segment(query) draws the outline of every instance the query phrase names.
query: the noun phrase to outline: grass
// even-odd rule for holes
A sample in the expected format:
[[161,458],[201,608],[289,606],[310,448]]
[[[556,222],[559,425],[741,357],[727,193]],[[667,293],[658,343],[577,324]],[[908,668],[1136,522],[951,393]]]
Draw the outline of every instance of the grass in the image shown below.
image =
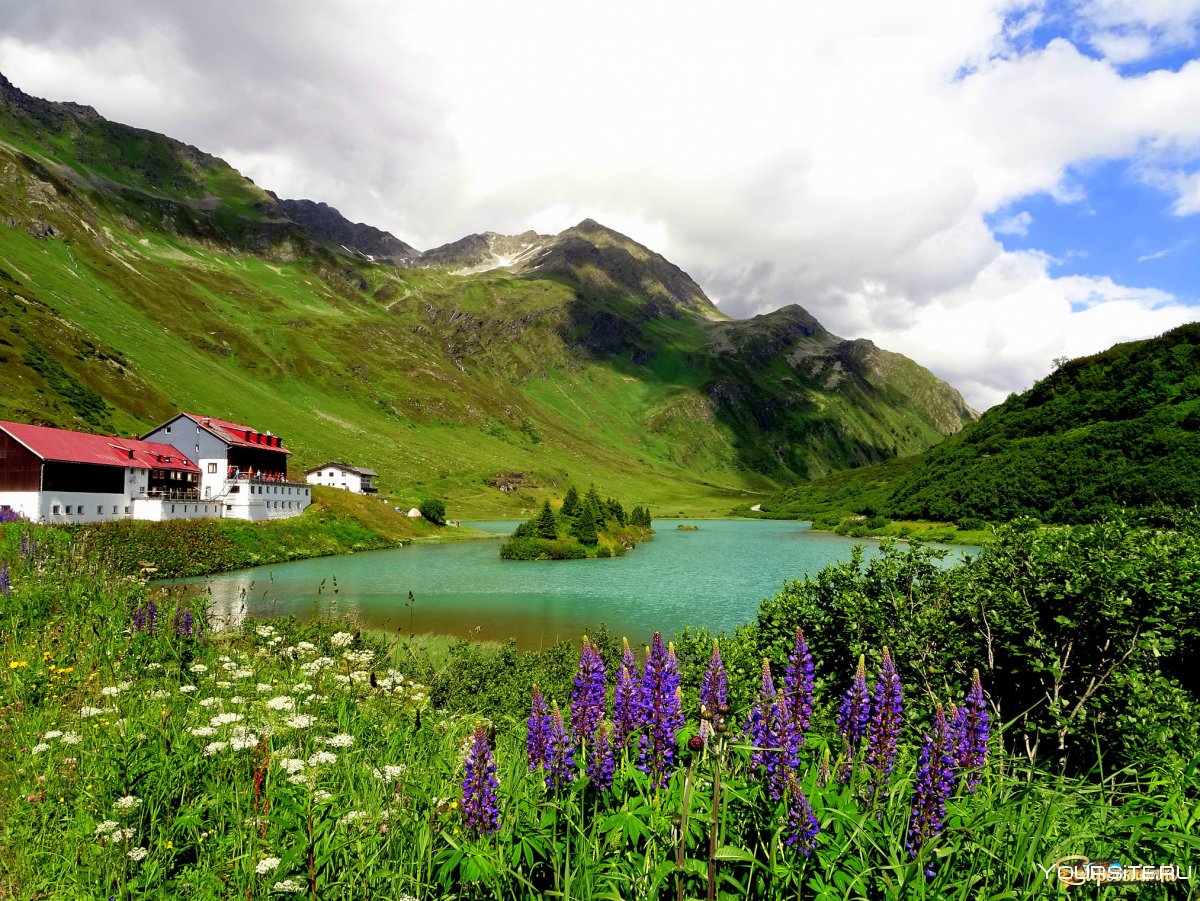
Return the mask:
[[[415,636],[394,645],[325,624],[249,623],[240,632],[188,638],[174,631],[174,598],[103,569],[61,530],[8,526],[0,532],[0,557],[9,562],[13,586],[0,611],[0,898],[248,897],[633,898],[704,897],[712,863],[718,897],[927,898],[996,899],[1051,896],[1061,891],[1045,870],[1067,854],[1145,864],[1190,863],[1195,855],[1197,762],[1182,773],[1160,773],[1152,764],[1089,781],[1055,776],[994,748],[976,794],[958,788],[948,803],[945,832],[914,861],[904,845],[921,723],[905,734],[894,773],[884,793],[872,796],[861,771],[848,786],[820,780],[825,748],[840,749],[822,711],[803,749],[798,777],[817,814],[821,832],[809,859],[784,843],[786,809],[765,791],[736,732],[718,734],[706,752],[684,758],[665,786],[655,790],[636,766],[636,754],[618,761],[613,789],[602,793],[584,776],[553,792],[526,763],[522,703],[472,708],[469,688],[438,702],[416,674],[447,672],[468,648],[480,671],[536,666],[539,659],[561,658],[563,677],[545,687],[565,709],[574,648],[512,658],[508,647]],[[463,817],[463,744],[479,723],[493,727],[500,825],[496,834],[478,834]],[[159,602],[158,628],[132,631],[132,614],[154,598]],[[1106,890],[1141,898],[1185,897],[1175,885]],[[686,736],[696,729],[694,684],[685,688]],[[712,780],[720,761],[723,789],[714,809]],[[33,537],[38,550],[21,555],[20,536]]]

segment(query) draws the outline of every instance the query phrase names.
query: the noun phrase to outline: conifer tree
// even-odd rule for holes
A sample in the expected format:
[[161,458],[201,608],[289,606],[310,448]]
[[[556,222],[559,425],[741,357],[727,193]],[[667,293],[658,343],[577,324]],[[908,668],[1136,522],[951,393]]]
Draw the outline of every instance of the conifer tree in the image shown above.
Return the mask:
[[571,485],[566,492],[560,512],[561,516],[574,517],[580,513],[580,497],[574,485]]
[[557,525],[555,517],[547,499],[536,521],[536,528],[538,536],[545,539],[554,540],[557,536]]
[[605,502],[605,508],[606,518],[614,519],[619,525],[624,526],[627,522],[627,516],[619,500],[612,498],[608,498]]
[[573,535],[584,545],[594,545],[598,543],[597,526],[597,518],[595,514],[595,506],[590,501],[590,496],[583,504],[574,526]]

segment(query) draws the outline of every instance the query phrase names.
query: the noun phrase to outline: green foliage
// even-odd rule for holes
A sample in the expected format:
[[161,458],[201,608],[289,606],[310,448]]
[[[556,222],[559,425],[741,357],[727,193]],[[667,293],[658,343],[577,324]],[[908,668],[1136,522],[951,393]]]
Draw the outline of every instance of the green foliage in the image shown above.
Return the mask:
[[548,500],[544,502],[541,512],[536,519],[535,526],[537,536],[542,539],[553,540],[557,538],[558,534],[557,521],[552,509]]
[[584,501],[581,512],[578,516],[572,528],[572,535],[581,543],[587,545],[595,545],[598,540],[596,506],[589,495]]
[[445,510],[445,506],[444,502],[438,499],[427,499],[422,501],[418,508],[424,519],[433,524],[440,526],[446,524]]
[[1121,344],[1095,356],[1070,361],[1023,394],[1013,396],[943,444],[928,452],[923,462],[898,481],[885,509],[891,516],[956,521],[966,517],[1001,521],[1031,514],[1045,521],[1078,523],[1098,520],[1118,507],[1148,509],[1160,504],[1190,506],[1200,502],[1200,403],[1200,324],[1192,323],[1151,340]]
[[577,490],[572,483],[569,487],[564,497],[562,505],[560,510],[560,514],[565,517],[574,517],[579,514],[580,500]]
[[107,424],[112,412],[110,407],[99,394],[79,382],[68,373],[58,361],[51,357],[37,344],[29,342],[24,357],[24,363],[44,379],[49,388],[61,396],[75,414],[90,425],[97,426]]

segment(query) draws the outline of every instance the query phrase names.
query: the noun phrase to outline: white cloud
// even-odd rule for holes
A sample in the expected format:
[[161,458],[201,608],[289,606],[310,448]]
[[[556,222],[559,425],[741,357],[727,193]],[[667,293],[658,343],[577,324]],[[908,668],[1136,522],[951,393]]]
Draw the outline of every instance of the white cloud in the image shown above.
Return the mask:
[[998,221],[991,230],[997,234],[1019,236],[1027,236],[1029,228],[1033,221],[1032,215],[1026,211],[1022,211]]
[[[750,315],[797,301],[837,332],[908,353],[965,389],[976,405],[1030,384],[1057,355],[1155,331],[1188,311],[1158,295],[1107,283],[1100,261],[1089,285],[1051,276],[1040,256],[1005,254],[986,224],[987,216],[1034,192],[1077,201],[1083,188],[1064,174],[1088,160],[1127,158],[1160,171],[1183,172],[1200,156],[1200,62],[1129,78],[1113,66],[1140,52],[1136,42],[1176,46],[1193,32],[1200,0],[1095,0],[1086,5],[1080,27],[1111,48],[1112,60],[1092,59],[1064,38],[1033,51],[1022,43],[1046,14],[1040,3],[924,0],[845,7],[768,1],[747,10],[714,1],[648,4],[617,0],[568,16],[554,4],[361,0],[330,8],[268,0],[248,6],[225,0],[196,5],[0,0],[0,70],[30,93],[94,104],[105,115],[170,134],[219,154],[280,195],[325,200],[352,218],[383,227],[421,248],[479,230],[555,232],[589,215],[629,234],[686,268],[731,315]],[[1200,211],[1200,181],[1173,179],[1178,214]],[[1028,229],[1032,217],[1020,212],[994,229]]]

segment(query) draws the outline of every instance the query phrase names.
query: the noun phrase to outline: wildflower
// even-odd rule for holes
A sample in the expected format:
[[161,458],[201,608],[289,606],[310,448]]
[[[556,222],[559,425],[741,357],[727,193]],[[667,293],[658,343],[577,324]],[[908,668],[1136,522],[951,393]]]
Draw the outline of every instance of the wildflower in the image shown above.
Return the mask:
[[407,770],[406,765],[387,765],[380,769],[375,769],[373,775],[378,779],[388,782],[393,782],[400,778]]
[[467,830],[483,835],[490,835],[499,829],[499,812],[496,793],[498,783],[495,777],[495,766],[484,726],[480,724],[474,730],[471,749],[464,766],[463,795],[463,816]]
[[10,670],[14,670],[20,668],[24,668],[28,666],[28,662],[24,660],[17,660],[13,661],[10,661],[8,665]]
[[11,581],[7,562],[5,561],[0,566],[0,595],[7,597],[11,595]]
[[176,612],[174,623],[174,631],[176,636],[188,639],[200,637],[200,629],[199,624],[195,622],[195,618],[192,612],[186,608],[182,608]]
[[888,648],[883,647],[883,661],[872,699],[868,739],[867,764],[873,768],[875,786],[886,782],[891,772],[897,747],[903,709],[902,687]]
[[129,812],[140,806],[143,802],[138,796],[128,795],[121,798],[113,804],[114,809],[123,812]]
[[527,739],[526,746],[529,759],[529,772],[540,767],[547,768],[550,761],[550,752],[549,748],[551,719],[543,697],[538,687],[535,684],[532,688],[531,712],[527,722]]
[[334,648],[345,648],[354,642],[354,635],[350,633],[340,631],[331,636],[330,643]]
[[571,733],[576,747],[582,747],[585,741],[590,741],[600,720],[604,716],[606,684],[606,672],[602,659],[585,635],[581,654],[571,693],[570,710]]
[[814,667],[811,655],[801,629],[796,628],[792,652],[789,656],[784,678],[784,689],[788,702],[789,718],[801,734],[801,741],[811,722],[814,675]]
[[[907,841],[910,858],[915,858],[921,847],[939,834],[944,824],[946,800],[953,790],[955,782],[955,761],[953,736],[946,720],[943,708],[939,703],[935,708],[933,735],[924,736],[918,764]],[[925,875],[931,878],[937,874],[932,860],[926,864]]]
[[221,703],[221,699],[216,697],[206,697],[199,701],[200,706],[205,708],[218,705]]
[[147,849],[142,847],[131,848],[127,853],[127,857],[136,862],[143,860],[149,853]]
[[956,711],[951,729],[955,747],[955,757],[957,768],[968,771],[966,784],[969,791],[975,793],[980,781],[980,771],[986,762],[990,729],[990,717],[986,707],[978,669],[974,669],[971,686],[964,700],[963,706]]
[[95,826],[95,836],[103,836],[119,828],[119,823],[114,820],[105,820]]
[[64,734],[59,730],[50,730],[43,735],[43,739],[47,741],[52,741],[59,738]]
[[113,686],[106,686],[101,688],[101,695],[107,697],[115,697],[121,694],[130,688],[130,682],[123,682]]
[[617,746],[623,748],[628,746],[630,738],[637,730],[636,692],[634,671],[622,664],[618,672],[614,693],[614,741]]
[[820,828],[818,820],[808,799],[800,786],[795,774],[789,772],[787,778],[787,827],[784,837],[784,843],[790,848],[798,848],[807,858],[815,847]]
[[710,717],[716,713],[719,707],[727,703],[727,678],[717,642],[714,638],[712,654],[700,687],[700,702],[702,710]]
[[317,648],[313,643],[306,641],[300,641],[295,645],[297,652],[307,654],[316,652]]
[[67,732],[62,735],[61,741],[63,744],[72,745],[78,745],[81,741],[81,737],[78,733],[72,732]]
[[675,761],[677,734],[684,722],[679,686],[680,679],[673,645],[664,648],[660,632],[655,632],[642,674],[641,685],[635,701],[639,724],[644,730],[639,742],[640,769],[650,775],[654,786],[665,786],[670,768]]
[[210,737],[216,734],[216,729],[211,726],[202,726],[200,727],[193,727],[188,730],[189,734],[196,737]]
[[776,705],[775,704],[776,693],[768,659],[762,658],[762,673],[759,698],[752,709],[749,717],[742,730],[754,748],[750,757],[751,766],[755,767],[767,764],[767,756],[772,745]]
[[193,685],[183,685],[179,687],[179,692],[187,694],[194,692],[198,689]]
[[324,764],[332,764],[337,762],[337,755],[328,751],[320,751],[311,755],[307,761],[308,766],[315,767]]
[[304,729],[313,725],[316,721],[316,717],[308,714],[298,714],[285,721],[285,725],[295,729]]
[[548,755],[545,770],[545,784],[548,789],[557,790],[575,779],[575,766],[574,749],[564,725],[562,716],[556,701],[552,703],[548,738]]
[[254,672],[251,668],[235,668],[230,674],[232,679],[239,680],[246,680],[254,677]]
[[31,754],[38,754],[43,753],[50,749],[50,745],[46,743],[40,743],[31,748]]
[[198,675],[202,675],[208,672],[208,668],[205,664],[197,662],[189,666],[189,671]]
[[157,700],[165,699],[171,696],[169,692],[163,689],[158,689],[153,691],[152,691],[147,695],[148,699]]
[[269,638],[275,635],[275,630],[273,626],[267,625],[261,625],[256,628],[256,634],[260,637]]
[[241,714],[229,712],[216,715],[210,719],[210,725],[214,727],[218,727],[235,723],[242,721],[245,717]]
[[347,748],[353,745],[355,741],[354,737],[349,734],[338,734],[324,739],[325,746],[340,748]]
[[293,775],[304,770],[306,766],[305,761],[295,758],[281,757],[276,759],[281,768],[286,772]]
[[272,888],[273,891],[279,893],[302,894],[307,893],[308,887],[298,879],[288,878],[288,879],[277,881]]
[[266,857],[259,861],[255,869],[257,874],[261,876],[274,872],[278,867],[281,859],[273,857]]
[[202,752],[205,757],[213,756],[229,747],[229,742],[223,741],[216,741],[206,745]]
[[366,811],[358,810],[351,810],[339,819],[339,825],[345,826],[350,825],[359,820],[367,818],[369,815]]
[[279,711],[289,711],[294,710],[295,704],[294,700],[290,697],[286,696],[277,696],[269,699],[265,703],[268,708]]
[[596,730],[594,740],[588,759],[586,772],[593,785],[601,791],[606,791],[611,787],[615,768],[615,762],[608,723],[601,723]]
[[837,717],[838,731],[844,742],[844,755],[837,771],[837,779],[843,783],[848,782],[853,770],[855,753],[862,739],[866,736],[870,719],[870,699],[866,683],[865,666],[865,657],[860,655],[857,669],[851,687],[845,692]]

